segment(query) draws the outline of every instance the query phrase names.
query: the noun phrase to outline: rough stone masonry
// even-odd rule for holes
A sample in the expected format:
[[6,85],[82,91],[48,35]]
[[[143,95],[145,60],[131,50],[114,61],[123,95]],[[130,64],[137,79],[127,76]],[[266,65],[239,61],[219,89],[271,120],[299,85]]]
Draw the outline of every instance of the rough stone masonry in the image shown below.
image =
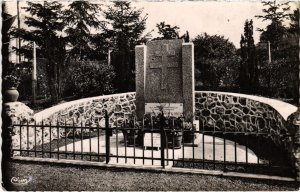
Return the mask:
[[145,45],[136,46],[135,60],[136,64],[136,105],[137,109],[136,112],[138,119],[142,119],[143,115],[157,109],[159,107],[164,108],[164,113],[175,114],[182,113],[187,120],[192,120],[194,112],[194,50],[193,43],[185,43],[180,38],[175,40],[162,40],[150,41]]

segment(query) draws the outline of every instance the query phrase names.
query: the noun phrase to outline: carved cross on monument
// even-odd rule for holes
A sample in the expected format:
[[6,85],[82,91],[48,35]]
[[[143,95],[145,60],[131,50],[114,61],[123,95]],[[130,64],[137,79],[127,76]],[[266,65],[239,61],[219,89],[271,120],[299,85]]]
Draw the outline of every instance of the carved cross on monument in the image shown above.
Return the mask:
[[194,76],[194,48],[192,43],[184,43],[182,39],[173,39],[169,40],[159,40],[149,41],[144,45],[140,45],[135,47],[136,81],[136,95],[135,99],[136,108],[136,112],[138,120],[143,120],[144,114],[151,113],[151,114],[156,113],[155,110],[161,108],[161,106],[165,106],[164,108],[165,114],[168,113],[175,116],[183,114],[186,120],[190,121],[193,120],[193,115],[195,111]]
[[160,57],[160,62],[151,62],[150,64],[150,68],[155,69],[161,69],[162,73],[161,74],[161,89],[166,89],[167,85],[166,79],[167,77],[167,68],[175,68],[179,67],[178,62],[171,61],[167,58],[174,57],[175,57],[175,51],[170,51],[167,43],[161,46],[161,51],[155,51],[155,57]]

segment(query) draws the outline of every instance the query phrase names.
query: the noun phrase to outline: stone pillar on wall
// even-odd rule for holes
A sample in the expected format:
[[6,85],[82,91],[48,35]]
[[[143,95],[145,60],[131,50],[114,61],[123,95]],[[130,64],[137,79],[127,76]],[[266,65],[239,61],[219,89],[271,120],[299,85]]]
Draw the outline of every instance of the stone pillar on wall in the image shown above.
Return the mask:
[[17,124],[23,121],[33,120],[33,114],[34,116],[33,110],[32,110],[27,106],[23,103],[19,102],[9,102],[3,104],[2,115],[2,137],[3,141],[2,146],[3,158],[8,160],[11,156],[12,150],[11,152],[12,144],[13,124]]
[[147,49],[146,45],[140,45],[135,47],[135,54],[136,74],[136,112],[138,120],[143,118],[143,114],[145,114],[145,85],[146,59],[146,55]]
[[182,46],[182,66],[183,88],[183,110],[186,114],[186,120],[191,121],[195,120],[194,119],[195,107],[195,96],[194,89],[195,91],[194,80],[194,44],[192,43],[183,43]]
[[3,104],[3,110],[10,120],[11,122],[15,124],[21,122],[19,121],[29,120],[33,118],[34,113],[32,109],[31,109],[23,103],[19,102],[9,102]]

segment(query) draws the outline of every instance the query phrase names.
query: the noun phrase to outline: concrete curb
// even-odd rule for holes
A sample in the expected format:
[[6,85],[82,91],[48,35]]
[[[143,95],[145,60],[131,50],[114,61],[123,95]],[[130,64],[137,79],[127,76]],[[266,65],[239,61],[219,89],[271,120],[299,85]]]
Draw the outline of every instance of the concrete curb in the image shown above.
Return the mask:
[[179,168],[167,167],[164,169],[160,166],[150,166],[128,165],[124,166],[126,165],[107,164],[100,162],[94,162],[77,160],[73,160],[59,159],[61,160],[46,158],[21,157],[14,157],[11,159],[18,161],[34,162],[59,164],[81,166],[87,166],[107,168],[113,168],[133,170],[155,171],[159,172],[174,173],[188,173],[195,174],[210,175],[230,177],[248,178],[253,179],[275,180],[282,181],[286,181],[295,182],[296,180],[297,179],[287,177],[275,176],[256,174],[245,173],[231,172],[226,172],[214,170],[193,169],[183,168]]

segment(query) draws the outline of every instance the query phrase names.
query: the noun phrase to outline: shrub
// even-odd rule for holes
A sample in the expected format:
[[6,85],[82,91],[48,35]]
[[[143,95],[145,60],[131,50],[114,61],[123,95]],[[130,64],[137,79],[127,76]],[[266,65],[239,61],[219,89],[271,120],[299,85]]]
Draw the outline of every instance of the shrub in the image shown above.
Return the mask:
[[261,73],[264,75],[261,75],[259,80],[261,85],[264,85],[264,87],[261,87],[261,92],[268,96],[278,98],[297,98],[298,78],[298,66],[296,62],[290,61],[286,59],[279,59],[277,60],[273,60],[272,63],[264,63],[264,64],[261,69]]
[[28,62],[22,62],[24,63],[16,64],[10,64],[14,66],[13,68],[12,75],[16,77],[19,81],[19,83],[18,90],[20,94],[19,99],[21,101],[29,100],[32,95],[32,79],[31,81],[32,75],[32,64]]
[[75,96],[80,98],[87,97],[95,96],[112,93],[115,91],[112,85],[112,82],[115,77],[115,74],[111,65],[107,65],[106,63],[102,63],[98,61],[97,62],[93,61],[70,61],[68,71],[66,75],[66,87],[64,91],[64,96]]
[[5,89],[12,88],[12,87],[17,88],[19,84],[20,81],[19,80],[16,76],[12,75],[8,75],[4,77],[3,80],[3,86]]

